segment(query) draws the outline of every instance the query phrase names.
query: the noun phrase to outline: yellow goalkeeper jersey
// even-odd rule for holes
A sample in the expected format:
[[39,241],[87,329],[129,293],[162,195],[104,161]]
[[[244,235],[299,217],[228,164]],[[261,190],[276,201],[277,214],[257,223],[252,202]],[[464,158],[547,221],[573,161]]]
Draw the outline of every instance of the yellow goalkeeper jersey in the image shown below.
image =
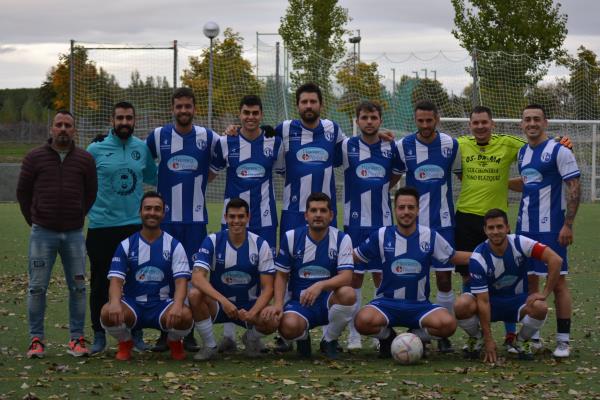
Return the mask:
[[508,182],[511,164],[517,160],[518,151],[527,141],[516,136],[500,134],[492,134],[489,143],[483,146],[478,145],[473,136],[467,135],[457,138],[461,157],[462,171],[461,189],[456,208],[460,212],[480,215],[484,215],[489,209],[498,208],[506,211],[508,207]]

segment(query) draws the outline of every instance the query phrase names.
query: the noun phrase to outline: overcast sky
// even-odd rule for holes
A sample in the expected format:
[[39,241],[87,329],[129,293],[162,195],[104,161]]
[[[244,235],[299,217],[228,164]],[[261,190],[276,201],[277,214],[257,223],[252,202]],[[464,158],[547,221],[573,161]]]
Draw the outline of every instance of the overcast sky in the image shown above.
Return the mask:
[[[231,1],[182,0],[171,2],[160,0],[106,0],[100,2],[85,0],[2,0],[0,15],[0,88],[39,87],[49,68],[57,63],[57,55],[68,51],[70,38],[83,42],[146,44],[167,44],[176,38],[183,47],[206,46],[209,41],[202,35],[202,27],[206,21],[215,20],[222,28],[231,27],[244,37],[248,56],[255,54],[256,32],[269,33],[277,31],[280,18],[285,12],[287,1],[273,0]],[[348,29],[360,29],[362,38],[361,49],[364,60],[399,60],[411,52],[422,54],[441,51],[450,56],[462,57],[461,49],[451,33],[454,12],[449,0],[340,0],[340,4],[348,9],[352,20],[348,25]],[[581,44],[600,53],[600,1],[562,0],[562,9],[568,16],[568,34],[565,44],[568,51],[573,54]],[[264,41],[272,39],[265,36]],[[430,69],[438,68],[433,64]]]

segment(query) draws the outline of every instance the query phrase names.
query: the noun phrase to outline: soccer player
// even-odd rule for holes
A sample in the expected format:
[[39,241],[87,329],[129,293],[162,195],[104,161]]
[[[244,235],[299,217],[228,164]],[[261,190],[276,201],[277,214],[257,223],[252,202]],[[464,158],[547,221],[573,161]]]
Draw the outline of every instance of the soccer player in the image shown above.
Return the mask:
[[97,175],[94,161],[89,153],[75,145],[76,130],[74,117],[67,111],[58,111],[52,120],[51,137],[48,142],[28,153],[23,160],[17,188],[17,197],[21,211],[27,223],[31,228],[29,248],[28,289],[28,315],[30,344],[27,354],[27,358],[42,358],[45,354],[44,329],[44,319],[46,304],[46,295],[57,254],[60,254],[66,280],[69,290],[69,321],[70,339],[67,352],[74,356],[85,356],[89,354],[84,337],[86,298],[85,275],[85,240],[83,234],[84,218],[96,199],[97,187]]
[[[395,335],[393,326],[404,326],[414,330],[425,329],[425,334],[443,338],[451,336],[456,329],[456,321],[447,309],[429,301],[429,283],[430,267],[441,268],[447,263],[466,262],[471,254],[466,252],[456,252],[441,234],[417,223],[419,212],[419,192],[413,187],[404,187],[397,190],[394,196],[394,210],[396,217],[396,226],[383,227],[372,233],[368,240],[360,244],[354,251],[354,260],[364,262],[375,260],[381,262],[383,278],[375,299],[361,309],[355,317],[355,327],[361,334],[375,336],[380,340],[379,353],[382,358],[390,357],[390,348]],[[434,259],[439,263],[433,264]]]
[[[391,210],[389,188],[396,184],[405,168],[400,157],[394,141],[384,141],[377,135],[382,122],[382,111],[380,105],[369,101],[363,101],[356,108],[357,124],[361,132],[360,136],[344,139],[342,146],[344,177],[344,232],[350,236],[353,243],[359,244],[366,240],[372,232],[383,226],[393,225],[393,218]],[[354,270],[352,285],[355,289],[357,299],[354,313],[359,311],[361,299],[361,289],[365,272],[371,271],[375,287],[378,287],[381,281],[381,264],[370,262],[369,264],[357,263]],[[361,338],[351,321],[349,325],[348,350],[361,349]]]
[[[310,194],[306,200],[305,211],[306,225],[285,232],[276,261],[275,293],[273,306],[266,307],[263,313],[265,318],[277,321],[280,335],[287,340],[296,340],[299,355],[306,358],[311,356],[311,346],[309,330],[315,327],[328,324],[328,328],[322,341],[322,346],[327,357],[336,359],[339,336],[352,317],[355,300],[355,291],[350,287],[353,272],[352,245],[350,237],[330,225],[334,216],[331,200],[325,193],[314,192]],[[291,299],[284,305],[286,288],[290,289]]]
[[213,334],[213,323],[233,322],[247,329],[242,338],[248,355],[254,356],[262,350],[261,337],[276,331],[277,324],[262,317],[261,312],[273,297],[273,276],[275,272],[273,264],[273,255],[268,242],[255,234],[248,231],[246,227],[251,217],[248,202],[239,198],[232,198],[225,207],[225,220],[229,229],[208,236],[194,256],[194,269],[192,279],[193,287],[190,291],[189,298],[195,321],[195,326],[204,343],[204,347],[194,358],[198,360],[208,360],[218,352]]
[[[532,359],[533,355],[529,340],[535,332],[541,328],[546,318],[548,309],[546,299],[553,291],[559,278],[562,259],[549,247],[524,236],[511,234],[506,212],[499,209],[491,209],[484,216],[484,230],[488,239],[476,247],[469,261],[470,293],[465,293],[458,298],[455,305],[455,311],[459,326],[465,330],[469,336],[468,347],[465,355],[471,358],[479,358],[483,337],[485,361],[493,363],[497,361],[496,346],[491,330],[490,322],[497,321],[522,322],[522,327],[518,334],[515,347],[518,351],[519,358]],[[548,278],[543,292],[528,294],[528,266],[531,259],[540,260],[548,265]]]
[[[459,173],[461,166],[461,159],[457,140],[444,133],[436,131],[436,127],[439,122],[440,118],[437,108],[431,101],[420,101],[415,107],[414,115],[417,128],[417,132],[403,138],[397,143],[401,158],[406,167],[406,184],[417,189],[419,193],[419,212],[418,223],[436,231],[452,246],[454,246],[454,208],[452,188],[452,172]],[[452,314],[454,301],[454,296],[451,285],[451,278],[454,267],[449,264],[436,267],[436,281],[438,290],[436,302],[444,307]],[[452,352],[451,343],[446,337],[437,342],[439,350],[443,352]]]
[[160,225],[165,215],[165,203],[157,192],[147,192],[142,198],[140,209],[142,229],[121,242],[114,255],[108,275],[110,280],[109,301],[101,310],[101,322],[106,331],[119,341],[116,359],[124,361],[130,359],[133,345],[131,334],[131,328],[155,328],[167,333],[171,357],[176,360],[184,360],[185,354],[181,339],[187,335],[193,326],[191,310],[184,304],[190,273],[188,259],[183,246],[168,233],[161,230]]
[[[262,103],[260,97],[253,95],[248,95],[243,97],[240,103],[240,119],[241,125],[238,135],[221,137],[217,142],[214,151],[214,156],[211,163],[211,179],[220,171],[226,168],[227,172],[225,190],[224,211],[230,199],[235,198],[243,198],[250,206],[250,218],[248,230],[266,240],[273,251],[276,245],[277,214],[272,176],[272,171],[284,173],[283,150],[281,137],[266,137],[260,126],[263,115]],[[227,227],[223,218],[223,229]]]
[[[521,176],[523,193],[518,216],[517,232],[547,245],[563,259],[559,280],[553,288],[555,298],[557,325],[557,346],[553,353],[554,357],[561,358],[570,356],[569,337],[570,333],[572,300],[565,276],[568,272],[567,247],[573,243],[573,225],[580,200],[580,173],[573,152],[549,138],[546,132],[548,124],[543,107],[537,104],[530,104],[523,110],[521,126],[528,142],[519,152],[518,161],[519,172]],[[531,292],[538,292],[539,276],[546,276],[549,270],[543,261],[532,260],[529,288]]]
[[[205,203],[206,186],[209,179],[209,169],[212,153],[219,136],[209,129],[193,124],[193,119],[195,112],[195,96],[191,88],[177,88],[171,97],[172,114],[175,122],[155,129],[146,138],[146,143],[154,159],[158,160],[158,175],[157,190],[166,201],[166,213],[162,228],[182,243],[191,263],[191,257],[199,248],[207,234],[206,227],[208,216]],[[183,342],[187,351],[198,351],[192,332]],[[162,334],[156,344],[153,351],[166,351],[166,334]]]
[[[98,176],[98,190],[96,200],[88,215],[89,221],[86,242],[87,251],[90,261],[90,307],[94,341],[91,350],[92,354],[102,352],[106,346],[105,332],[100,323],[100,310],[108,300],[109,282],[106,277],[110,267],[112,258],[120,242],[140,229],[139,205],[144,192],[143,184],[156,185],[156,167],[149,150],[143,141],[133,135],[135,127],[135,110],[133,104],[126,102],[119,102],[112,108],[112,128],[107,136],[98,138],[88,146],[87,150],[94,157]],[[141,331],[134,330],[134,342],[138,350],[145,350],[146,346],[142,339]]]

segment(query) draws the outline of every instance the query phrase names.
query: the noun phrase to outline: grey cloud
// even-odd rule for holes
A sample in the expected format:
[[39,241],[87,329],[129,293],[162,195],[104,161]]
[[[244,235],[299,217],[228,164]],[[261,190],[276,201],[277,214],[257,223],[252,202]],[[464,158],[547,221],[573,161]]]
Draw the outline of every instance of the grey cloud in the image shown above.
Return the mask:
[[16,47],[10,46],[8,46],[0,45],[0,54],[10,53],[15,51],[17,50]]

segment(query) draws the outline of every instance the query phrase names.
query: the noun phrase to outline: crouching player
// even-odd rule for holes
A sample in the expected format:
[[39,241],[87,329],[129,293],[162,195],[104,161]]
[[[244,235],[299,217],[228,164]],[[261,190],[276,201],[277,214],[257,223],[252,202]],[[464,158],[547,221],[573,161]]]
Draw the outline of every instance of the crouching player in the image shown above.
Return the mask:
[[248,356],[255,356],[264,348],[260,338],[275,331],[278,325],[274,322],[261,317],[261,311],[270,301],[273,295],[273,276],[275,272],[273,262],[273,254],[268,242],[255,234],[248,231],[246,227],[250,219],[249,206],[245,199],[233,198],[227,203],[224,215],[228,228],[218,233],[209,235],[204,241],[198,253],[194,254],[194,267],[189,298],[194,317],[196,330],[202,339],[204,346],[195,356],[195,360],[207,360],[213,358],[218,351],[213,331],[213,324],[232,322],[247,329],[242,338]]
[[[516,323],[521,321],[522,327],[517,336],[516,349],[521,359],[533,359],[529,338],[541,328],[546,318],[548,307],[545,299],[552,293],[560,275],[562,260],[551,248],[524,236],[511,234],[506,212],[499,209],[492,209],[484,215],[484,231],[488,239],[475,249],[469,261],[470,292],[460,296],[455,303],[455,313],[458,320],[458,325],[466,331],[469,337],[465,355],[470,358],[479,358],[482,343],[484,347],[484,361],[495,363],[497,359],[496,344],[492,336],[490,322],[499,321]],[[543,293],[534,293],[528,296],[528,267],[530,259],[540,260],[548,265],[548,278]]]
[[[306,358],[311,357],[311,346],[309,330],[315,327],[329,324],[321,345],[322,349],[328,358],[337,358],[338,337],[351,319],[356,298],[354,289],[350,286],[353,272],[352,243],[349,236],[330,225],[334,215],[329,195],[315,191],[307,197],[305,216],[307,225],[286,232],[282,237],[279,254],[276,260],[275,296],[273,305],[264,310],[265,317],[279,322],[279,332],[284,339],[296,341],[299,355]],[[284,305],[284,299],[288,282],[291,299]]]
[[187,285],[191,275],[187,257],[182,245],[170,235],[159,228],[165,214],[164,201],[157,192],[146,192],[142,199],[140,209],[142,229],[120,243],[114,255],[108,275],[110,280],[109,293],[109,302],[101,309],[101,323],[105,330],[119,341],[116,359],[125,361],[130,359],[133,346],[131,329],[154,328],[168,333],[168,345],[173,359],[179,360],[186,359],[181,339],[191,331],[193,324],[191,311],[184,303],[187,293]]
[[433,260],[437,260],[440,266],[450,261],[454,264],[466,263],[471,253],[455,251],[442,236],[424,226],[417,225],[417,217],[419,213],[419,195],[417,190],[411,187],[404,187],[397,190],[394,196],[394,209],[397,225],[393,226],[383,227],[371,234],[368,240],[360,244],[354,251],[355,260],[365,262],[372,260],[381,260],[383,278],[375,299],[361,309],[356,316],[354,322],[359,333],[376,337],[380,340],[379,353],[380,358],[390,357],[391,343],[396,335],[392,327],[397,326],[404,326],[414,330],[423,341],[433,336],[446,339],[456,331],[456,320],[446,309],[439,305],[431,303],[428,298],[430,289],[429,281],[430,269]]

